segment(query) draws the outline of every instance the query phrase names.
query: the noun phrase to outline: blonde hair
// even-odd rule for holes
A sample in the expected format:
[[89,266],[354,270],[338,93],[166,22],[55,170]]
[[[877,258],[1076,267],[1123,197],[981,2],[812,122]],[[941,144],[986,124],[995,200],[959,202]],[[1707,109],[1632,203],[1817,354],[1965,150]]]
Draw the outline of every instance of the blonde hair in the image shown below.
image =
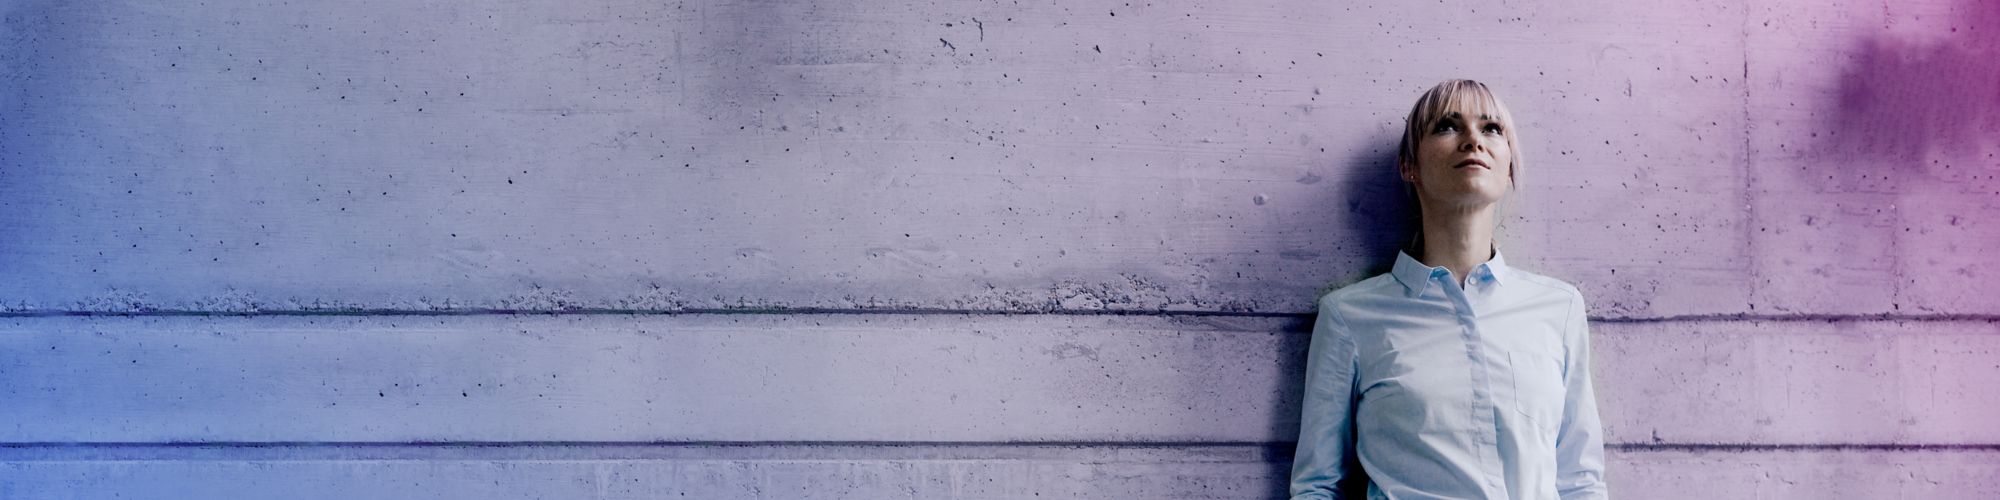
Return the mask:
[[[1523,157],[1517,134],[1518,126],[1507,107],[1484,83],[1466,79],[1451,79],[1438,84],[1420,96],[1406,119],[1405,128],[1397,154],[1397,169],[1402,169],[1404,164],[1416,165],[1416,146],[1435,124],[1454,109],[1462,107],[1476,110],[1495,116],[1502,125],[1502,135],[1510,150],[1510,193],[1497,209],[1496,218],[1499,228],[1504,228],[1508,209],[1519,192],[1519,182],[1523,168]],[[1405,180],[1405,187],[1411,203],[1419,209],[1411,211],[1413,216],[1421,218],[1421,203],[1417,198],[1414,185]],[[1421,220],[1416,236],[1421,237]]]

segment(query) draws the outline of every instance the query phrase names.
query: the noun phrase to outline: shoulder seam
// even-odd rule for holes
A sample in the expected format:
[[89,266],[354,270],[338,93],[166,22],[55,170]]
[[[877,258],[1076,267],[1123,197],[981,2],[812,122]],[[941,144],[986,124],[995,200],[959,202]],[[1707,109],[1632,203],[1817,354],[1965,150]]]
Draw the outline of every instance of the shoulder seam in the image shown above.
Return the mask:
[[1574,285],[1568,283],[1554,278],[1526,272],[1517,271],[1517,276],[1524,278],[1523,280],[1537,285],[1553,289],[1568,294],[1579,294]]
[[[1383,286],[1382,281],[1394,281],[1393,279],[1389,280],[1379,280],[1378,278],[1387,274],[1370,278],[1329,292],[1322,296],[1320,300],[1322,307],[1327,300],[1339,301],[1346,296],[1361,293],[1367,290],[1371,290]],[[1377,282],[1371,284],[1370,281]]]

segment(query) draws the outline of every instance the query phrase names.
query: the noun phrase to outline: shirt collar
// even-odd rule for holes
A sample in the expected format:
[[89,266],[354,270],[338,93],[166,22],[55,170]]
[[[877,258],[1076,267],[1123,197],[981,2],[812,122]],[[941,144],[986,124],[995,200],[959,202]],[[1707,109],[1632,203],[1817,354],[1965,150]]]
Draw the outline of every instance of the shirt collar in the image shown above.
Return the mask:
[[[1405,251],[1399,251],[1391,273],[1405,288],[1406,296],[1418,296],[1430,285],[1432,276],[1441,273],[1448,275],[1450,271],[1443,266],[1433,267],[1424,265]],[[1488,279],[1496,285],[1504,282],[1511,278],[1512,269],[1506,262],[1502,254],[1496,247],[1490,260],[1475,267],[1471,272],[1471,277]]]

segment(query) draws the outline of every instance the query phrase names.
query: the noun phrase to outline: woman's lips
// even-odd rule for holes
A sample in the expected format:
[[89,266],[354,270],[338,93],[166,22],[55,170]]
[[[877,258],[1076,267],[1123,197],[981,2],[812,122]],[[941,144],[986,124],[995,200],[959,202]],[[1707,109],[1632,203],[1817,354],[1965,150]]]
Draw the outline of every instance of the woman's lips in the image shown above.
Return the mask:
[[1470,159],[1456,165],[1454,168],[1464,167],[1470,165],[1476,165],[1482,168],[1490,169],[1490,167],[1481,160],[1474,159]]

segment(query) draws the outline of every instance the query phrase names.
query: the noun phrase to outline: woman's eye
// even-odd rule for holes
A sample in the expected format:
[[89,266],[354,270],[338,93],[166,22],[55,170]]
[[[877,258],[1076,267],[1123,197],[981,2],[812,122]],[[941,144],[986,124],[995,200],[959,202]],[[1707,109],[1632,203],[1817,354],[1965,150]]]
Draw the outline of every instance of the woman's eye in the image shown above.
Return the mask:
[[1498,125],[1489,124],[1491,125],[1486,126],[1485,130],[1490,133],[1500,133],[1502,128]]
[[1448,130],[1457,130],[1457,126],[1455,124],[1448,122],[1440,122],[1434,127],[1434,132],[1444,132]]

